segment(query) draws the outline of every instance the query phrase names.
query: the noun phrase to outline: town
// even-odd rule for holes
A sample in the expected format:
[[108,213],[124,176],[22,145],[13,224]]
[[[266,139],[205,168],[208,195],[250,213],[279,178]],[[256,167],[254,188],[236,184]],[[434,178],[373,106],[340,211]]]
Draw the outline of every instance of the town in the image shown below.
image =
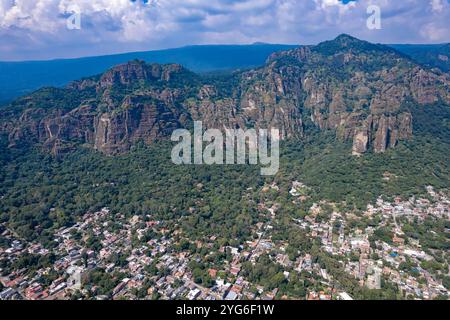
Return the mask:
[[[299,217],[279,217],[280,204],[272,201],[258,203],[261,221],[250,227],[254,238],[233,245],[219,242],[213,233],[202,240],[192,241],[184,235],[181,223],[170,224],[153,218],[151,214],[140,216],[112,212],[107,208],[91,213],[86,213],[75,225],[54,231],[52,247],[45,247],[38,242],[27,243],[4,224],[0,228],[4,246],[0,248],[0,299],[9,300],[101,299],[153,299],[222,300],[253,299],[270,300],[275,299],[346,300],[359,299],[348,290],[368,289],[372,292],[390,290],[402,299],[448,299],[448,263],[442,260],[448,257],[445,245],[442,249],[425,242],[410,225],[428,224],[428,237],[439,236],[430,225],[431,221],[444,222],[447,237],[450,214],[450,201],[446,194],[434,190],[430,185],[427,189],[428,197],[418,198],[385,200],[381,197],[359,216],[351,212],[341,212],[332,204],[324,202],[313,204],[304,216]],[[294,180],[289,195],[294,206],[308,199],[309,187]],[[289,235],[294,240],[288,241],[276,235],[282,218],[294,232]],[[274,182],[261,188],[260,194],[281,192]],[[356,283],[356,288],[350,289],[349,283]],[[302,236],[297,245],[296,238]]]

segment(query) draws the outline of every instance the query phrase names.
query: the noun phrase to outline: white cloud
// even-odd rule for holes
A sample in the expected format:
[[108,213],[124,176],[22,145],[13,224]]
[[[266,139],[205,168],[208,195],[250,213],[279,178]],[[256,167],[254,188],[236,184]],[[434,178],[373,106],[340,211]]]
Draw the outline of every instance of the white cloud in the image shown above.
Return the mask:
[[424,26],[420,32],[421,34],[424,38],[434,42],[438,42],[442,41],[448,37],[450,30],[450,28],[441,26],[438,24],[433,23],[429,23]]
[[[141,0],[132,1],[126,0],[0,0],[0,60],[9,59],[47,58],[76,56],[161,48],[203,43],[246,43],[254,41],[296,43],[316,43],[344,32],[375,42],[442,42],[450,40],[450,11],[448,2],[440,0],[360,0],[344,4],[339,0],[149,0],[147,5]],[[380,5],[382,12],[383,30],[370,30],[366,29],[367,7],[371,4]],[[67,9],[74,4],[80,6],[82,21],[82,30],[66,30]]]
[[431,3],[432,11],[435,12],[439,13],[443,11],[444,9],[444,4],[443,0],[431,0]]

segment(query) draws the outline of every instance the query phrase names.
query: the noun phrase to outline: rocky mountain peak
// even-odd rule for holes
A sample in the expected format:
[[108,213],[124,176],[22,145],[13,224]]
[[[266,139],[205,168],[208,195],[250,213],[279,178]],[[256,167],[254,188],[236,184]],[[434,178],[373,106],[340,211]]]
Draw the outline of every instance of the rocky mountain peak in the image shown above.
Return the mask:
[[374,54],[374,53],[381,54],[387,54],[389,53],[394,54],[398,54],[395,50],[383,45],[375,44],[362,40],[346,34],[341,34],[333,40],[323,42],[314,47],[314,51],[326,55],[332,55],[349,52],[361,54],[361,53]]
[[143,61],[138,60],[134,60],[127,63],[116,66],[109,70],[101,76],[99,83],[100,88],[110,87],[114,85],[129,85],[134,84],[140,81],[146,81],[150,82],[155,81],[170,81],[175,74],[180,74],[186,71],[181,65],[175,64],[159,65],[161,64],[147,64]]
[[341,44],[343,46],[348,46],[351,44],[359,43],[363,43],[366,42],[350,35],[346,34],[340,34],[340,35],[336,37],[333,41],[334,41]]

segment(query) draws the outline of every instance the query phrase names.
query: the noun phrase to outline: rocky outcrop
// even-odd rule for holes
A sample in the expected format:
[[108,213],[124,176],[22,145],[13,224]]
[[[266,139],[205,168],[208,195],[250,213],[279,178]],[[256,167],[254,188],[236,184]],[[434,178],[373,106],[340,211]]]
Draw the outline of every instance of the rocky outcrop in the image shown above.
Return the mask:
[[353,141],[352,154],[355,155],[360,155],[366,152],[368,148],[369,144],[369,136],[370,132],[368,129],[364,128],[362,129],[357,129],[354,136]]
[[99,89],[109,88],[115,85],[118,86],[129,86],[138,84],[141,82],[154,82],[158,81],[169,82],[173,76],[187,71],[180,65],[175,64],[167,65],[152,64],[148,65],[142,61],[131,61],[131,62],[117,66],[108,71],[102,75],[98,83]]
[[369,116],[363,123],[362,127],[356,129],[353,138],[353,155],[360,155],[364,153],[372,146],[375,153],[381,153],[385,151],[389,148],[395,147],[400,140],[406,140],[412,136],[412,118],[410,112],[406,112],[395,116],[387,116],[383,115],[379,116]]
[[278,52],[271,54],[267,60],[268,64],[285,57],[290,58],[292,58],[299,61],[304,61],[308,57],[311,55],[311,48],[307,46],[302,46],[304,47],[300,47],[295,50],[284,51]]
[[128,100],[122,111],[110,113],[104,113],[94,118],[94,148],[106,154],[115,154],[125,152],[135,143],[139,141],[143,141],[148,144],[159,139],[170,136],[174,130],[181,127],[182,117],[179,113],[172,111],[165,103],[161,102],[152,103],[148,102],[138,102],[143,97],[133,97]]
[[42,109],[29,109],[25,111],[14,126],[14,128],[9,135],[10,146],[17,146],[28,145],[36,143],[42,143],[44,147],[58,154],[58,146],[62,146],[66,142],[74,142],[89,143],[93,141],[93,136],[94,128],[92,120],[95,114],[94,106],[84,105],[65,114],[59,110],[49,115]]
[[[393,50],[379,45],[373,45],[345,35],[316,46],[303,47],[271,55],[265,66],[233,75],[227,82],[201,78],[178,65],[158,65],[135,61],[115,67],[100,76],[73,82],[66,89],[27,97],[1,112],[0,131],[7,133],[11,147],[26,144],[41,144],[56,155],[80,143],[86,143],[106,154],[123,153],[140,140],[146,143],[168,138],[175,129],[190,126],[194,120],[202,120],[205,128],[279,128],[282,138],[298,138],[308,134],[307,126],[313,125],[322,130],[334,130],[338,139],[353,141],[352,154],[360,155],[370,150],[379,153],[396,146],[400,140],[408,139],[413,135],[411,104],[425,108],[430,104],[439,103],[450,105],[450,81],[448,75],[424,69]],[[80,100],[74,109],[67,107]]]

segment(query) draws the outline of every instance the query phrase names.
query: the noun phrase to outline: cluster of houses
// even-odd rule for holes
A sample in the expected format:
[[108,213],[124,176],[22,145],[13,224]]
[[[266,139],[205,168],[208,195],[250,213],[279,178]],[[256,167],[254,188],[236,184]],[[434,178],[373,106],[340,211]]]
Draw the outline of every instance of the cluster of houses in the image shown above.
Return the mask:
[[[216,246],[216,238],[213,234],[200,241],[188,241],[197,248],[209,250],[205,257],[200,258],[189,249],[175,249],[183,237],[183,231],[175,227],[170,230],[163,222],[153,219],[151,215],[130,217],[123,214],[113,214],[106,208],[94,213],[87,213],[75,224],[55,231],[51,249],[34,242],[26,242],[3,224],[1,237],[8,240],[8,248],[0,248],[0,299],[18,299],[41,300],[82,298],[107,299],[198,299],[211,300],[264,299],[268,300],[280,297],[278,288],[270,290],[261,285],[251,283],[242,272],[244,263],[256,264],[261,255],[267,255],[285,270],[283,274],[288,280],[291,273],[308,272],[321,284],[319,290],[309,289],[304,298],[311,300],[352,299],[350,295],[334,286],[335,280],[329,272],[313,260],[310,254],[304,252],[293,262],[286,253],[287,242],[272,240],[273,225],[277,217],[278,203],[267,207],[261,203],[258,208],[266,214],[266,219],[251,227],[254,237],[238,246]],[[313,205],[303,219],[292,218],[293,225],[305,231],[311,239],[320,240],[321,248],[345,266],[344,270],[358,280],[360,285],[376,290],[382,289],[384,280],[392,282],[407,296],[423,299],[432,299],[449,293],[435,274],[420,267],[422,262],[433,260],[417,239],[407,239],[402,229],[403,218],[424,221],[427,217],[450,219],[450,202],[446,196],[428,187],[429,199],[410,199],[406,201],[396,198],[392,203],[381,198],[373,205],[368,205],[365,217],[379,217],[379,224],[361,229],[348,227],[349,219],[355,219],[353,214],[334,211],[328,221],[315,218],[321,211],[321,203]],[[207,284],[197,281],[190,267],[192,260],[202,262],[218,252],[227,254],[226,262],[216,263],[210,262],[206,272],[211,281]],[[35,268],[13,267],[25,256],[46,257],[51,254],[54,258],[49,265],[39,265]],[[114,282],[114,286],[106,290],[89,281],[92,272],[101,272]],[[306,185],[295,181],[289,193],[296,201],[304,201],[310,189]],[[370,241],[377,229],[383,227],[392,231],[392,241]],[[418,266],[411,272],[400,267],[406,262]],[[265,189],[280,191],[275,183]]]
[[[398,287],[405,297],[424,299],[431,299],[441,296],[449,296],[449,292],[435,274],[425,269],[420,267],[423,261],[431,261],[435,258],[426,253],[419,240],[406,236],[402,229],[401,218],[405,218],[409,221],[416,221],[423,222],[426,218],[450,219],[450,201],[444,193],[436,193],[430,185],[427,189],[430,199],[421,198],[417,199],[413,197],[403,202],[398,196],[393,202],[385,201],[380,197],[374,206],[369,204],[364,216],[369,218],[376,217],[380,218],[377,226],[368,226],[364,230],[356,229],[345,232],[348,217],[355,218],[352,214],[348,215],[337,212],[333,212],[329,221],[316,222],[315,217],[320,211],[320,205],[314,204],[310,210],[312,214],[302,219],[293,219],[298,227],[309,231],[310,236],[321,240],[322,248],[337,258],[345,267],[345,271],[360,281],[360,286],[365,286],[371,289],[382,289],[382,279],[386,279]],[[381,227],[386,228],[391,231],[392,237],[389,242],[378,240],[372,246],[369,240],[376,230]],[[402,270],[401,265],[406,262],[415,266],[412,270]],[[301,270],[305,261],[309,262],[307,254],[301,261],[296,270]],[[312,271],[312,265],[306,264],[307,270]],[[447,275],[448,270],[442,274]]]

